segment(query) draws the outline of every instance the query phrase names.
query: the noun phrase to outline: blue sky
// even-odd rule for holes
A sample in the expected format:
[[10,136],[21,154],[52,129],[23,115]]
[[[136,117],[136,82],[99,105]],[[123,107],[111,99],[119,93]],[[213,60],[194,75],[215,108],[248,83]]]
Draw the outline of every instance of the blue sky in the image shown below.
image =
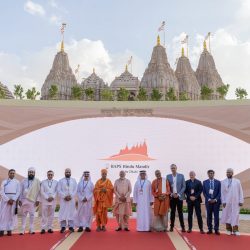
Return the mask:
[[[77,0],[47,0],[41,1],[13,0],[0,2],[1,13],[0,18],[0,80],[11,88],[18,81],[28,87],[34,85],[40,88],[50,69],[60,40],[60,25],[63,21],[67,23],[65,34],[65,48],[69,55],[70,62],[73,69],[80,63],[80,77],[86,77],[91,71],[93,67],[97,68],[97,72],[106,81],[110,83],[113,77],[121,73],[130,55],[134,56],[133,69],[133,74],[141,77],[150,58],[152,49],[156,42],[157,30],[163,20],[166,20],[166,40],[168,57],[172,67],[174,68],[174,62],[180,51],[180,39],[187,33],[190,38],[190,60],[195,71],[202,48],[203,37],[210,31],[213,35],[211,45],[217,68],[225,83],[229,83],[232,87],[229,97],[233,97],[233,88],[240,86],[247,88],[250,95],[250,73],[248,73],[250,65],[250,0],[212,0],[208,1],[200,0],[179,0],[175,1],[165,0],[152,1],[146,0],[128,0],[124,1],[118,0]],[[238,64],[244,62],[243,68]]]

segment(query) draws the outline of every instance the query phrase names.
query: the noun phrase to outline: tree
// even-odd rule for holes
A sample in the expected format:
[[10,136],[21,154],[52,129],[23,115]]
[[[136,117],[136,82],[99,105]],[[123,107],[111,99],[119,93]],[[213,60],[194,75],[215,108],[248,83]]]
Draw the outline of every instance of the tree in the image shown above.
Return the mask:
[[175,96],[175,91],[173,87],[170,87],[168,91],[166,93],[166,100],[169,101],[176,101],[177,99],[176,94]]
[[145,88],[141,87],[139,87],[139,91],[137,97],[138,100],[141,101],[146,101],[148,97],[147,94],[147,90],[146,92]]
[[101,100],[104,101],[112,101],[113,99],[113,93],[110,89],[106,88],[105,88],[101,90]]
[[124,88],[120,88],[118,91],[117,96],[117,100],[120,101],[127,101],[129,96],[129,92],[128,90]]
[[236,98],[241,100],[242,99],[246,99],[248,95],[247,91],[245,91],[247,90],[242,88],[238,87],[240,88],[236,88],[235,92]]
[[207,85],[203,85],[201,88],[201,99],[204,100],[210,100],[211,98],[212,92],[213,94],[213,89],[209,88]]
[[87,87],[84,91],[86,95],[88,101],[89,100],[93,100],[94,98],[94,89],[90,87],[88,89]]
[[51,85],[51,87],[49,89],[49,95],[50,99],[56,99],[56,97],[58,94],[58,86],[56,85]]
[[72,87],[71,90],[72,99],[77,100],[81,100],[83,95],[83,91],[82,87],[78,86],[80,85],[76,85]]
[[33,100],[37,99],[35,98],[40,95],[40,92],[37,91],[35,87],[30,88],[32,89],[28,89],[26,93],[25,92],[27,99]]
[[5,99],[6,96],[5,93],[4,89],[0,86],[0,99]]
[[190,100],[189,97],[188,97],[186,92],[184,91],[185,92],[180,92],[179,96],[179,100],[181,101],[185,101]]
[[216,90],[219,94],[220,95],[220,99],[225,99],[226,96],[228,92],[230,86],[228,83],[227,85],[223,85],[217,88]]
[[20,100],[24,98],[23,93],[24,89],[23,88],[20,84],[16,84],[18,85],[14,85],[14,95],[16,98],[17,100],[19,97]]
[[154,101],[160,101],[163,95],[157,88],[153,88],[151,95],[151,100]]

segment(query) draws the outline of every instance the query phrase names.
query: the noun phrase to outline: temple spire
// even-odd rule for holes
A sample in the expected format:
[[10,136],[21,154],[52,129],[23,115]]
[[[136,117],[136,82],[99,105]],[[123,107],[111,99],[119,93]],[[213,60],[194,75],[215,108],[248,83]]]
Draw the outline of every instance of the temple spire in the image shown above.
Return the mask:
[[160,45],[160,36],[158,34],[157,39],[157,45]]
[[185,56],[184,52],[184,48],[182,46],[181,55],[183,58]]
[[207,47],[206,40],[204,40],[203,45],[204,50],[207,50]]
[[93,68],[93,73],[95,73],[95,68]]
[[61,52],[64,52],[64,41],[61,41]]
[[125,70],[127,73],[128,69],[128,65],[126,64]]

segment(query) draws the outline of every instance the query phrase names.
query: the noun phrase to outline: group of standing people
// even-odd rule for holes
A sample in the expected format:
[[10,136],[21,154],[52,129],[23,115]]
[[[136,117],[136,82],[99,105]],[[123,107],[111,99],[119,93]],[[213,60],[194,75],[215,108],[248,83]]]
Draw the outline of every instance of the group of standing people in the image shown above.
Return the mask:
[[[65,177],[58,181],[54,180],[54,172],[50,170],[47,174],[47,179],[40,182],[35,176],[35,168],[28,168],[28,176],[20,183],[15,178],[15,170],[9,170],[8,178],[2,182],[0,193],[0,237],[4,235],[5,230],[10,237],[17,222],[17,211],[20,207],[21,217],[21,226],[20,235],[25,234],[26,220],[28,213],[30,218],[29,233],[34,235],[34,217],[37,206],[41,203],[41,234],[47,233],[53,233],[53,222],[56,205],[59,197],[60,208],[58,217],[60,223],[61,233],[65,233],[67,226],[70,232],[74,232],[77,226],[79,232],[91,232],[92,219],[95,214],[96,226],[96,232],[105,231],[108,220],[108,209],[113,207],[113,213],[117,221],[116,231],[129,231],[129,218],[132,213],[132,203],[136,209],[137,231],[168,231],[168,212],[170,207],[170,232],[174,231],[176,210],[177,210],[182,232],[186,232],[183,214],[183,202],[186,198],[188,214],[188,233],[192,233],[193,223],[193,210],[195,210],[201,235],[205,233],[203,229],[203,221],[201,213],[202,194],[204,194],[207,217],[208,234],[212,234],[214,229],[215,234],[219,235],[219,214],[221,203],[223,208],[221,222],[226,225],[227,234],[239,235],[239,212],[244,200],[240,181],[233,177],[233,169],[227,169],[227,178],[221,182],[215,179],[213,170],[208,171],[208,179],[202,182],[197,179],[194,170],[189,173],[190,180],[185,181],[184,175],[177,172],[177,166],[173,163],[170,167],[172,173],[163,178],[159,170],[155,171],[155,178],[152,183],[148,180],[146,171],[141,169],[133,190],[133,200],[131,204],[132,186],[124,171],[120,171],[119,177],[114,184],[107,178],[107,169],[101,170],[101,177],[94,185],[91,179],[89,171],[85,171],[78,184],[75,179],[71,177],[71,169],[65,169]],[[76,207],[76,197],[78,202]]]

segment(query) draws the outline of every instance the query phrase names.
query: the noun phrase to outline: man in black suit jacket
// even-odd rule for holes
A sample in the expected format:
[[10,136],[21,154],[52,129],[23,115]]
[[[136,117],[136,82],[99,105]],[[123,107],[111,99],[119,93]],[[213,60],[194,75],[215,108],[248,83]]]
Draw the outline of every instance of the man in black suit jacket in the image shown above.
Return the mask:
[[195,212],[197,217],[200,233],[204,234],[203,227],[203,222],[201,214],[201,201],[202,203],[201,195],[203,188],[201,181],[197,180],[195,177],[196,175],[194,171],[189,172],[190,179],[186,181],[186,188],[185,192],[187,205],[188,211],[188,226],[189,228],[187,232],[190,233],[192,232],[193,220],[193,211],[195,207]]

